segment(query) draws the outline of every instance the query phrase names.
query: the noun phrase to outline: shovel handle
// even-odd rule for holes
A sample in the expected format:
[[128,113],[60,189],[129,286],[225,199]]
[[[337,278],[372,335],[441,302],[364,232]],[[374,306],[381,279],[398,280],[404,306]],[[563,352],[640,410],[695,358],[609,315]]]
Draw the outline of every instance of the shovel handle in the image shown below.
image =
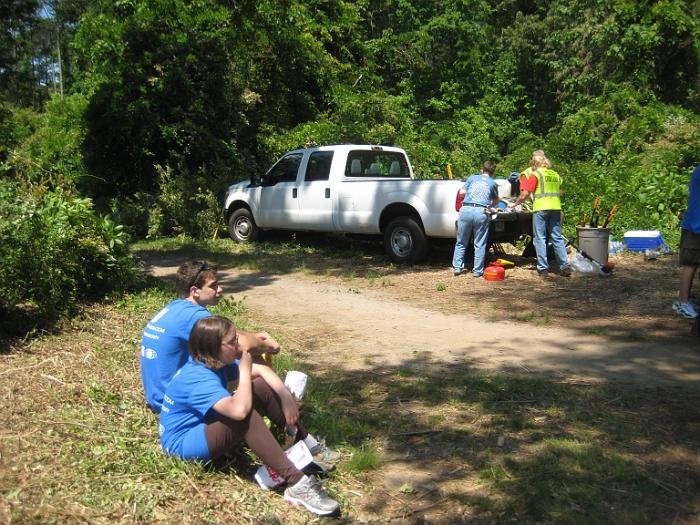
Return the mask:
[[603,228],[607,227],[607,226],[610,221],[614,216],[616,212],[619,207],[618,204],[614,204],[612,208],[610,210],[603,224]]

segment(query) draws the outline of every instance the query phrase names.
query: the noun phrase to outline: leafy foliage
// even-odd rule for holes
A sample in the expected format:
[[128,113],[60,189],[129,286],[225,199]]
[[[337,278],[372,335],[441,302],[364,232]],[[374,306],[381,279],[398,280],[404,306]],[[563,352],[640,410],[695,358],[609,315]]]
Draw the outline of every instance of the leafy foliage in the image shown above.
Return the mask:
[[33,319],[39,323],[56,319],[59,315],[71,310],[77,300],[100,297],[115,289],[121,289],[130,281],[134,268],[128,249],[128,236],[109,217],[97,215],[93,210],[90,200],[66,189],[68,185],[55,189],[33,183],[25,179],[18,183],[0,178],[0,258],[3,262],[3,274],[0,283],[0,309],[3,313],[3,328],[9,331],[26,327],[13,325],[17,319]]
[[38,21],[35,15],[38,5],[38,0],[6,0],[0,10],[0,84],[0,97],[17,104],[26,105],[31,105],[35,102],[36,80],[33,75],[33,70],[28,60],[22,60],[36,54],[32,33],[38,25]]
[[65,179],[68,185],[75,185],[84,193],[91,187],[94,177],[86,170],[83,158],[82,145],[85,134],[85,129],[83,117],[87,100],[82,94],[75,94],[63,99],[54,96],[48,103],[43,114],[27,114],[27,110],[15,110],[13,118],[14,133],[21,137],[16,147],[12,149],[6,168],[40,185],[44,181],[51,181],[52,187],[59,187]]
[[0,106],[0,159],[5,159],[5,173],[20,173],[39,183],[69,180],[101,210],[111,212],[135,236],[181,234],[212,237],[218,228],[218,201],[227,183],[248,178],[251,171],[263,171],[285,150],[311,144],[362,142],[400,145],[408,150],[420,178],[444,177],[448,163],[459,178],[473,172],[486,158],[499,162],[497,176],[525,167],[533,149],[544,148],[567,180],[566,213],[578,218],[598,194],[607,201],[618,200],[622,188],[629,193],[613,227],[657,228],[674,239],[683,208],[688,169],[700,159],[697,132],[700,13],[695,2],[680,0],[657,2],[552,0],[539,2],[466,0],[439,2],[423,0],[300,0],[245,2],[147,0],[59,0],[42,3],[43,20],[37,15],[35,2],[15,0],[3,19],[15,30],[4,34],[0,56],[12,58],[3,74],[29,70],[32,56],[46,62],[54,51],[32,44],[31,34],[44,43],[46,34],[57,30],[71,94],[48,102],[42,114],[25,112],[33,103],[16,88],[9,99],[23,107]]
[[156,166],[159,176],[159,183],[160,191],[149,214],[148,223],[148,237],[156,237],[166,235],[179,235],[184,234],[196,238],[208,238],[214,236],[222,225],[222,217],[219,211],[217,197],[208,186],[207,177],[200,174],[185,176],[176,176],[176,172],[170,167]]
[[233,151],[228,141],[232,129],[241,123],[239,111],[239,89],[229,81],[230,63],[227,37],[231,29],[228,11],[213,1],[194,4],[180,1],[134,2],[100,2],[99,8],[86,17],[75,42],[86,71],[83,82],[90,95],[90,102],[85,113],[87,132],[85,140],[86,165],[103,183],[93,188],[93,195],[129,195],[141,191],[153,191],[157,186],[158,177],[154,166],[184,162],[189,172],[194,172],[208,164],[231,162]]
[[618,236],[630,229],[660,229],[669,243],[675,244],[679,238],[680,216],[686,205],[690,173],[700,157],[700,117],[679,107],[658,102],[651,95],[638,92],[627,85],[609,86],[610,93],[592,100],[590,104],[564,120],[561,127],[550,133],[546,146],[556,164],[556,169],[565,175],[566,198],[564,204],[565,210],[573,220],[568,220],[570,229],[581,218],[584,212],[590,212],[595,196],[600,196],[604,206],[608,209],[615,203],[620,204],[620,210],[610,225]]

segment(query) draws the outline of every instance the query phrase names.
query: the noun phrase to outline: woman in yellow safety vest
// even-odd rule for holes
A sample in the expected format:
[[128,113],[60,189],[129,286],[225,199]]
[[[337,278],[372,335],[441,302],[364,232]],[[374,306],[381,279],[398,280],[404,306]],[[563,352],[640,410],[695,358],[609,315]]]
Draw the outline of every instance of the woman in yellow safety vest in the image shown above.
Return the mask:
[[533,152],[529,168],[521,173],[520,186],[520,195],[513,201],[508,204],[509,207],[514,207],[522,203],[531,196],[533,200],[533,242],[537,256],[537,271],[540,276],[547,277],[549,270],[547,255],[547,238],[551,242],[559,269],[559,274],[567,277],[572,274],[568,262],[565,242],[561,232],[561,176],[555,171],[551,169],[551,163],[542,150],[537,150]]

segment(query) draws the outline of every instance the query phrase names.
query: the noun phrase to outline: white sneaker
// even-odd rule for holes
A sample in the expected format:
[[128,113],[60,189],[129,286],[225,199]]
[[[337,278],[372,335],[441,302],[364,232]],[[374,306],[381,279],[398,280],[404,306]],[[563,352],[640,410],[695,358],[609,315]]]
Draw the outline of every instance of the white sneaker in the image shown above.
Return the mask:
[[320,482],[312,476],[304,476],[301,480],[294,485],[287,488],[284,492],[284,499],[296,505],[301,505],[311,512],[320,515],[330,515],[336,513],[339,509],[339,504],[334,500],[328,496]]
[[675,300],[672,306],[673,310],[683,317],[689,319],[694,319],[698,317],[699,313],[697,308],[690,302],[684,302],[679,300]]

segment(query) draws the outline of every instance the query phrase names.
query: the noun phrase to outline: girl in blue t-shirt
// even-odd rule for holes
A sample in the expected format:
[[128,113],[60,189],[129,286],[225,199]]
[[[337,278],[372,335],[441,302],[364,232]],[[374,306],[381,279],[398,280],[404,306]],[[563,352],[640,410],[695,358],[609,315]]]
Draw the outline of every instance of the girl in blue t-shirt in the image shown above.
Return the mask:
[[[303,474],[288,458],[263,420],[262,414],[283,428],[287,423],[280,399],[262,377],[254,377],[252,350],[240,343],[234,324],[226,318],[213,316],[200,319],[194,326],[189,337],[190,358],[174,377],[166,389],[160,415],[161,444],[165,452],[182,458],[214,462],[223,457],[226,452],[242,441],[269,467],[278,473],[289,484],[284,494],[285,499],[319,514],[332,514],[338,510],[338,504],[328,496],[318,481]],[[316,440],[296,421],[296,441],[303,440],[313,453],[322,444]],[[238,387],[232,395],[226,387],[228,382],[238,378]]]

